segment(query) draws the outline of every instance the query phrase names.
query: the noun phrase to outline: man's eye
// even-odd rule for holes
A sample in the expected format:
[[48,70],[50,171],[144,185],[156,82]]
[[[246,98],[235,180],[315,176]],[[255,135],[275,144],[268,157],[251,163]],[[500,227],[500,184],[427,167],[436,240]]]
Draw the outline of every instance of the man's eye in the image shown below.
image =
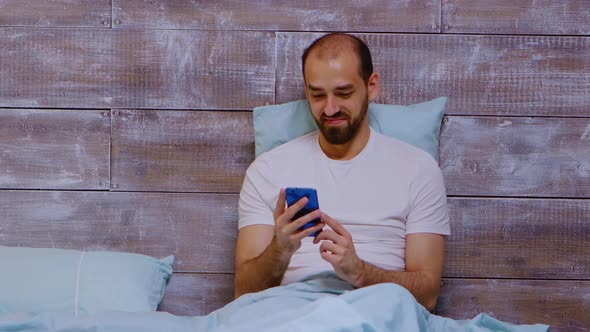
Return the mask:
[[312,97],[316,99],[322,98],[325,96],[323,95],[312,95]]
[[339,95],[344,98],[350,97],[352,94],[352,92],[347,92],[345,93],[340,93]]

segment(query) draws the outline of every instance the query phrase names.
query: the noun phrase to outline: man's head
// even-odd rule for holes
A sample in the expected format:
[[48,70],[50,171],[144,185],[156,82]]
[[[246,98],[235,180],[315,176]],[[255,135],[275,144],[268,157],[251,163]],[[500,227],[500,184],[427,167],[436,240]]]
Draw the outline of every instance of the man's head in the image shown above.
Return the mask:
[[358,58],[359,62],[358,70],[365,83],[368,83],[369,78],[373,72],[373,65],[370,51],[367,45],[360,39],[354,36],[340,33],[331,33],[323,36],[317,39],[306,48],[302,56],[302,67],[304,78],[305,80],[305,73],[306,61],[311,51],[317,49],[326,51],[331,50],[333,54],[335,54],[344,49],[354,52]]
[[312,114],[324,138],[331,144],[337,145],[346,144],[353,140],[361,130],[368,130],[367,112],[369,101],[377,97],[379,90],[379,80],[378,75],[374,73],[369,49],[364,42],[357,38],[346,34],[330,34],[322,37],[312,43],[305,51],[302,57],[303,73],[305,85],[305,93],[309,102]]

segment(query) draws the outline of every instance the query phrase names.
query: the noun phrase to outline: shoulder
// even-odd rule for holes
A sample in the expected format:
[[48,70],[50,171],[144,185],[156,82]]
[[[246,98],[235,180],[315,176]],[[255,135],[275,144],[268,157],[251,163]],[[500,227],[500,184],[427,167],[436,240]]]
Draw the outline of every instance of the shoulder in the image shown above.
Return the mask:
[[318,131],[314,131],[302,136],[301,136],[274,148],[261,154],[254,162],[255,163],[267,164],[272,161],[281,160],[285,157],[304,152],[309,152],[309,150],[314,148],[317,143]]
[[396,162],[403,160],[403,163],[422,170],[426,169],[435,170],[439,168],[436,160],[427,152],[411,144],[393,137],[387,136],[378,132],[373,130],[371,135],[375,135],[375,145],[380,155],[382,155],[392,159]]
[[296,155],[308,154],[313,150],[317,143],[318,135],[318,131],[313,131],[276,147],[259,155],[252,163],[248,169],[248,172],[259,171],[268,171],[275,168],[283,166],[283,164],[287,164],[293,160]]

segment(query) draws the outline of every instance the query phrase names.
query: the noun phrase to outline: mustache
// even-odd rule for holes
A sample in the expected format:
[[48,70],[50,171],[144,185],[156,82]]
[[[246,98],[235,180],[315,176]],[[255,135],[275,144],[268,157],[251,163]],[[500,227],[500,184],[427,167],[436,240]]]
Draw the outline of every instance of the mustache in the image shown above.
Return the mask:
[[349,116],[345,113],[341,112],[338,112],[331,116],[326,116],[325,114],[321,114],[320,119],[323,120],[342,119],[342,118],[345,119],[349,120]]

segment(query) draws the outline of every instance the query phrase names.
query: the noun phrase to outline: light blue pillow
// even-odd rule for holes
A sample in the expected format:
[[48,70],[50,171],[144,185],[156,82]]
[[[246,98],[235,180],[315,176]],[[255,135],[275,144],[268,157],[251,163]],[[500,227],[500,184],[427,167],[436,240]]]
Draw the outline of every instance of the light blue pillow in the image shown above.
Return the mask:
[[0,246],[0,261],[2,265],[0,288],[0,313],[13,312],[70,312],[76,314],[90,314],[110,310],[134,312],[155,311],[163,296],[167,282],[172,273],[174,257],[170,256],[160,260],[147,256],[129,253],[98,251],[80,252],[82,251],[41,248],[9,247]]
[[[400,105],[376,104],[370,103],[369,108],[369,125],[375,130],[385,135],[399,139],[422,149],[430,154],[438,162],[438,151],[440,127],[447,98],[441,97],[425,102],[406,106]],[[291,140],[318,129],[316,124],[311,114],[307,100],[299,100],[279,105],[273,105],[254,108],[255,150],[256,157],[262,153]]]

